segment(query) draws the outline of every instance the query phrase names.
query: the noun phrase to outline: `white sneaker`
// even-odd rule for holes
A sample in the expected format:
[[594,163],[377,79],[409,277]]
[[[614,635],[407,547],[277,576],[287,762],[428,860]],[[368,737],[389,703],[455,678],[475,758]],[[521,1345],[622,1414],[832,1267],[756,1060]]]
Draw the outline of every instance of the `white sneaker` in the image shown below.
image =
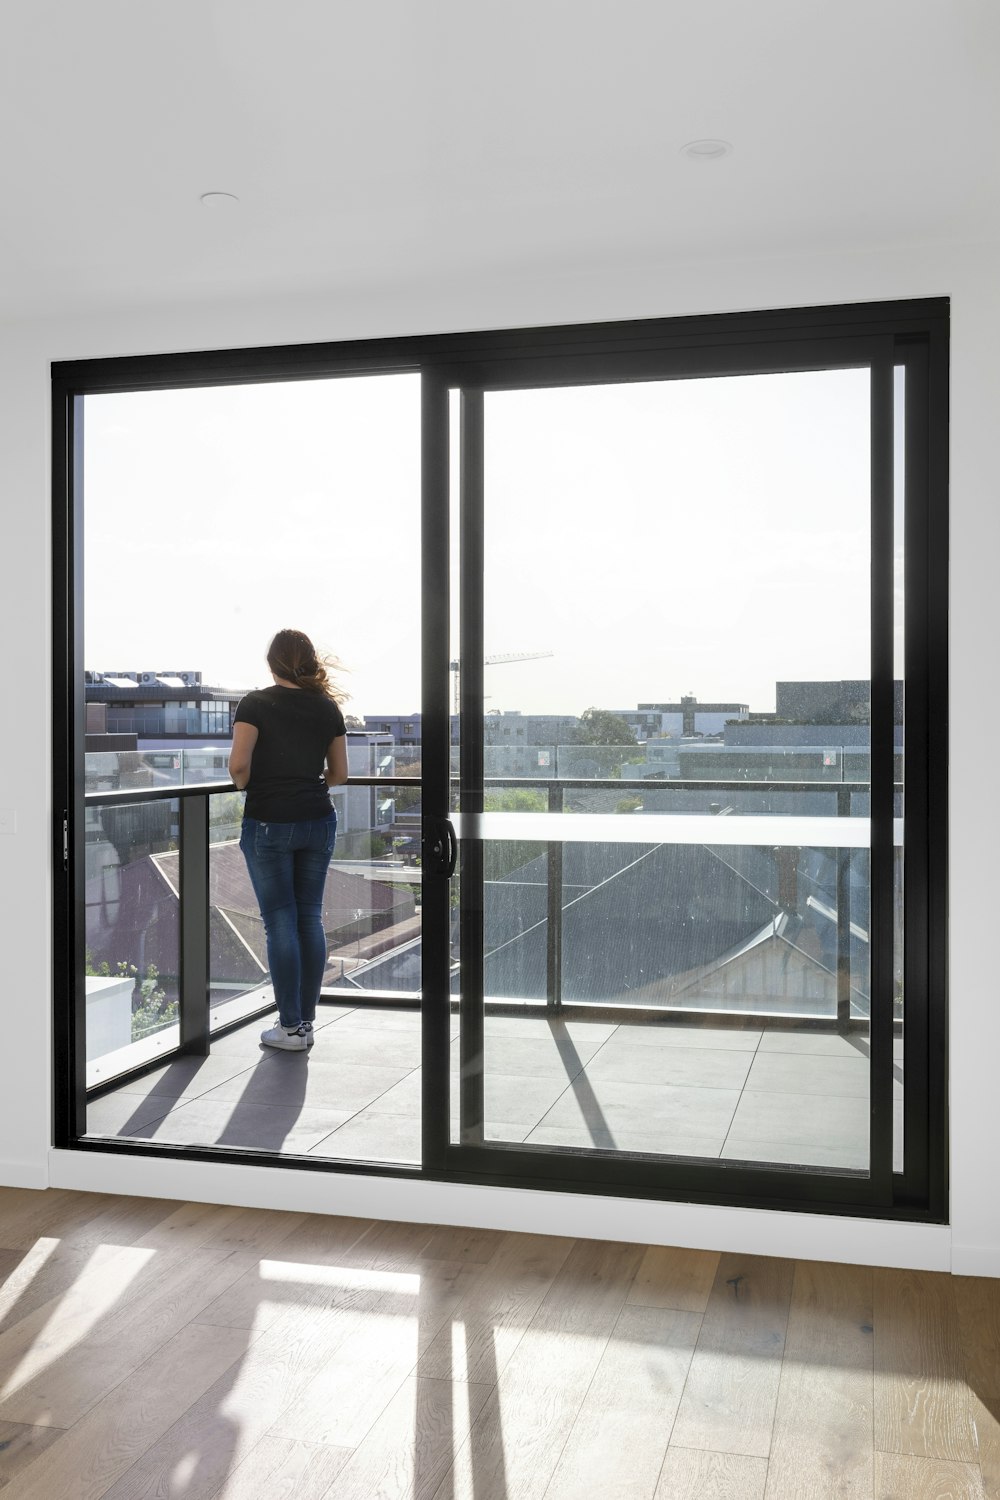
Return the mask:
[[261,1033],[261,1042],[265,1045],[285,1050],[306,1050],[309,1044],[304,1026],[300,1026],[294,1029],[288,1029],[278,1023]]

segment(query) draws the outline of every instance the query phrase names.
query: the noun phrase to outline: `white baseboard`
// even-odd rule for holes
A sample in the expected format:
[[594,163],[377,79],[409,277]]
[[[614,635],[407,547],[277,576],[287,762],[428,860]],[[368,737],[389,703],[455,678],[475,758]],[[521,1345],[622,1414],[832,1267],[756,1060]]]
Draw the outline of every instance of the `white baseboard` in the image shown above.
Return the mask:
[[35,1163],[0,1160],[0,1185],[13,1187],[43,1190],[51,1186],[47,1162],[39,1164]]
[[954,1275],[1000,1278],[1000,1248],[986,1246],[953,1245],[952,1252],[951,1268]]
[[54,1150],[50,1154],[50,1182],[60,1187],[244,1206],[517,1231],[840,1262],[946,1271],[951,1268],[951,1232],[947,1226],[686,1204],[568,1193],[238,1165]]

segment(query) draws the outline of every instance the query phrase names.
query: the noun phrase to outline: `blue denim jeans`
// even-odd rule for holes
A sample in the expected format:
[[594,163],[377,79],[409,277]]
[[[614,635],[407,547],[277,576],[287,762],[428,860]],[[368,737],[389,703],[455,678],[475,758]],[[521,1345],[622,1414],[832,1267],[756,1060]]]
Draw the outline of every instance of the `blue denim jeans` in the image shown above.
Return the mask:
[[328,817],[294,822],[265,822],[244,816],[240,843],[264,923],[269,968],[281,1025],[291,1028],[314,1020],[327,954],[322,918],[323,890],[336,839],[337,817],[332,809]]

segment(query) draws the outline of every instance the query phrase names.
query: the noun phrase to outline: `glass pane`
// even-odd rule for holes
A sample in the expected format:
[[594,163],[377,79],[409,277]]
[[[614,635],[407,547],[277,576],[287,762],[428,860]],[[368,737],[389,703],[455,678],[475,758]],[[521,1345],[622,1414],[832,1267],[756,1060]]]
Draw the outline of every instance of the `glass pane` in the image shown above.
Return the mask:
[[179,831],[179,804],[171,799],[87,808],[85,822],[85,987],[87,1084],[100,1084],[178,1044],[179,899],[176,866]]
[[905,644],[905,366],[897,366],[894,373],[894,613],[895,784],[894,915],[893,1169],[902,1173],[904,1164],[904,1038],[905,1016],[904,981],[904,867],[903,829],[904,807]]
[[[412,1139],[419,1141],[419,1110],[406,1137],[374,1107],[416,1064],[376,1028],[333,1047],[332,1030],[373,999],[388,1033],[395,1019],[385,996],[420,1000],[420,380],[410,374],[88,396],[85,405],[85,614],[86,790],[174,786],[206,796],[210,824],[209,901],[211,1056],[172,1062],[143,1086],[166,1105],[154,1129],[158,1140],[376,1159],[413,1159]],[[334,791],[339,837],[322,904],[328,958],[309,1069],[268,1073],[269,1062],[299,1062],[261,1049],[258,1034],[274,1015],[263,926],[239,845],[243,798],[224,791],[235,708],[246,690],[271,685],[264,653],[274,632],[299,627],[343,665],[351,776],[377,782]],[[93,948],[94,965],[136,965],[135,985],[148,983],[148,953]],[[152,893],[176,880],[176,844],[142,887]],[[179,996],[176,952],[167,968],[157,959],[156,984],[176,1006]],[[120,1130],[108,1095],[98,1111],[106,1129]],[[178,1028],[161,1023],[162,1052],[178,1044]],[[128,850],[137,865],[154,853],[140,842]]]
[[349,761],[351,776],[379,778],[385,785],[359,785],[333,789],[331,799],[338,815],[338,838],[326,888],[324,922],[328,943],[328,963],[323,990],[341,999],[347,996],[419,998],[421,988],[420,743],[397,748],[390,736],[370,735],[366,741],[349,745]]
[[866,1171],[868,1166],[870,575],[869,372],[854,370],[485,394],[485,770],[486,1140]]
[[227,792],[209,797],[209,857],[210,1025],[214,1032],[259,1013],[262,1006],[272,1004],[263,926],[239,845],[244,799],[238,792]]

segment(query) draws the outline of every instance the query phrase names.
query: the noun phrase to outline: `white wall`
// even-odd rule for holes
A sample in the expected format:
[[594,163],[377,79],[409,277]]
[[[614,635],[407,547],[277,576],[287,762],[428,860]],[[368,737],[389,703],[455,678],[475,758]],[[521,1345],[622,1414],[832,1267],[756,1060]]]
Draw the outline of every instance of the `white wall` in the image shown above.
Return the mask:
[[[940,246],[920,249],[683,265],[619,265],[552,276],[458,281],[336,298],[153,309],[129,315],[0,327],[0,483],[5,529],[0,614],[11,685],[4,712],[0,806],[17,812],[17,832],[0,838],[0,889],[5,965],[2,1011],[6,1044],[0,1102],[0,1182],[44,1185],[49,1180],[95,1187],[114,1169],[123,1190],[290,1201],[343,1206],[345,1188],[322,1175],[165,1164],[161,1170],[50,1152],[50,869],[53,812],[49,789],[50,649],[48,360],[52,359],[707,312],[903,297],[952,296],[952,699],[976,706],[976,733],[954,737],[951,774],[951,1231],[843,1220],[837,1230],[821,1218],[638,1204],[617,1215],[631,1236],[710,1244],[745,1236],[755,1249],[911,1264],[951,1265],[957,1271],[1000,1274],[1000,1122],[994,1077],[1000,1062],[1000,996],[997,991],[995,886],[991,872],[1000,842],[1000,800],[984,795],[978,747],[1000,739],[1000,705],[993,694],[978,702],[980,682],[991,670],[1000,617],[996,434],[1000,417],[1000,284],[995,247]],[[426,1219],[479,1220],[484,1191],[352,1181],[374,1213]],[[608,1234],[606,1203],[582,1198],[563,1205],[563,1221],[582,1233]],[[499,1199],[488,1189],[489,1214],[519,1225],[534,1204],[541,1219],[548,1195],[514,1194]]]

